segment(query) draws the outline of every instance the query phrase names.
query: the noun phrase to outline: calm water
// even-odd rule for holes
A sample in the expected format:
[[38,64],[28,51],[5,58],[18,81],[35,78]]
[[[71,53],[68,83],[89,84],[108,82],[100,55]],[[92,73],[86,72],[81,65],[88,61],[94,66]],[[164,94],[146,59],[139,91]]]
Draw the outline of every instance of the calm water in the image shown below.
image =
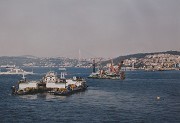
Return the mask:
[[[0,122],[3,123],[25,123],[41,123],[39,122],[47,123],[53,122],[78,123],[109,123],[114,122],[129,123],[180,123],[180,71],[173,71],[151,72],[136,71],[126,72],[127,79],[123,81],[119,80],[100,80],[86,79],[89,86],[87,91],[75,94],[67,97],[50,95],[50,94],[25,95],[23,96],[12,96],[11,93],[10,87],[16,83],[22,77],[19,75],[0,75]],[[34,72],[42,74],[31,75],[25,76],[30,80],[36,80],[41,78],[47,71],[52,70],[56,71],[60,73],[57,68],[35,68]],[[68,77],[71,77],[75,75],[80,76],[87,77],[91,70],[89,69],[77,69],[67,68]],[[157,100],[156,96],[160,96],[160,100]],[[30,70],[28,67],[26,70]]]

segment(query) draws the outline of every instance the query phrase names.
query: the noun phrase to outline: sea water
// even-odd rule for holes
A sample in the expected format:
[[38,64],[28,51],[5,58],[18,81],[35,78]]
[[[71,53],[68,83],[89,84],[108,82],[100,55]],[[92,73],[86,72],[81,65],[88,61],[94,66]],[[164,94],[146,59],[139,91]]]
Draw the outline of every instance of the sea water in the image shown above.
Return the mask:
[[[3,123],[56,123],[64,122],[65,123],[180,123],[180,71],[155,71],[151,72],[143,71],[127,71],[126,74],[126,80],[119,80],[87,79],[88,89],[84,92],[77,93],[70,96],[57,96],[45,93],[44,94],[26,95],[19,96],[17,95],[11,95],[11,86],[18,84],[16,83],[23,77],[20,75],[0,75],[0,122]],[[60,77],[60,71],[56,68],[34,68],[33,71],[38,74],[30,75],[26,76],[28,80],[39,80],[49,71],[55,71]],[[80,76],[85,78],[91,73],[91,69],[77,68],[67,68],[67,78],[75,76]],[[25,68],[25,70],[29,71],[33,68]]]

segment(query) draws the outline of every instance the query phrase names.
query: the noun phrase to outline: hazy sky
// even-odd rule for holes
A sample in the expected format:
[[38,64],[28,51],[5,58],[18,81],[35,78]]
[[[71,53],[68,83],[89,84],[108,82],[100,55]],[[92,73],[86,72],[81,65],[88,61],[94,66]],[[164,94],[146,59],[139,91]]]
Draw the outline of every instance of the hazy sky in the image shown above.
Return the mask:
[[82,55],[109,57],[114,57],[133,53],[152,52],[159,51],[176,50],[180,51],[180,0],[0,0],[0,56],[28,55],[41,56],[71,56],[69,57],[78,56],[78,50],[81,49],[81,53]]

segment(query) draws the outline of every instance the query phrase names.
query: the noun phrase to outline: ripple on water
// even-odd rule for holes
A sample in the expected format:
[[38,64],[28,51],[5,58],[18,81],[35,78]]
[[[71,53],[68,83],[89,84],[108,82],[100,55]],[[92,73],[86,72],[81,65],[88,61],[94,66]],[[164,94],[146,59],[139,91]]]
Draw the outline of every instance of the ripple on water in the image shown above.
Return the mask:
[[[139,72],[134,71],[128,72],[126,81],[114,80],[116,81],[108,80],[87,80],[89,86],[87,91],[80,93],[74,94],[70,96],[57,96],[49,94],[26,95],[20,96],[12,96],[11,94],[10,87],[17,81],[22,77],[20,76],[4,76],[0,77],[1,86],[0,87],[1,91],[0,96],[0,118],[2,123],[16,122],[21,123],[41,122],[45,123],[54,122],[74,122],[81,123],[88,122],[86,123],[117,122],[150,123],[157,123],[161,122],[170,123],[179,123],[180,121],[179,113],[180,109],[180,97],[179,99],[180,91],[180,81],[179,72]],[[41,78],[43,75],[36,75],[28,76],[34,79]],[[83,73],[82,69],[76,73]],[[157,96],[161,97],[157,101]],[[46,71],[42,72],[45,73]]]

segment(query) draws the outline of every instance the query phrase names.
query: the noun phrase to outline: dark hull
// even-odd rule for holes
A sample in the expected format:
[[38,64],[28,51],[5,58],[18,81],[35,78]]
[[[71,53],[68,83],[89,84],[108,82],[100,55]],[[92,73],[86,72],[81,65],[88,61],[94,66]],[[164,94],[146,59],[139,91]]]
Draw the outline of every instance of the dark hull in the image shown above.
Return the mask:
[[32,89],[34,90],[24,91],[18,91],[12,94],[21,95],[30,95],[34,94],[47,92],[47,89]]
[[58,91],[54,92],[54,95],[64,96],[68,96],[75,93],[80,92],[82,92],[86,90],[87,89],[87,85],[86,87],[82,87],[76,88],[72,90],[69,90],[61,92]]
[[87,84],[86,86],[82,86],[72,89],[70,89],[66,91],[54,91],[51,89],[45,88],[47,89],[38,88],[40,89],[33,89],[26,91],[20,90],[22,91],[15,91],[11,94],[18,95],[30,95],[40,93],[47,93],[45,92],[50,93],[55,95],[66,96],[73,94],[77,92],[81,92],[86,90],[87,88]]
[[122,78],[119,77],[88,77],[86,78],[95,79],[107,79],[118,80]]

